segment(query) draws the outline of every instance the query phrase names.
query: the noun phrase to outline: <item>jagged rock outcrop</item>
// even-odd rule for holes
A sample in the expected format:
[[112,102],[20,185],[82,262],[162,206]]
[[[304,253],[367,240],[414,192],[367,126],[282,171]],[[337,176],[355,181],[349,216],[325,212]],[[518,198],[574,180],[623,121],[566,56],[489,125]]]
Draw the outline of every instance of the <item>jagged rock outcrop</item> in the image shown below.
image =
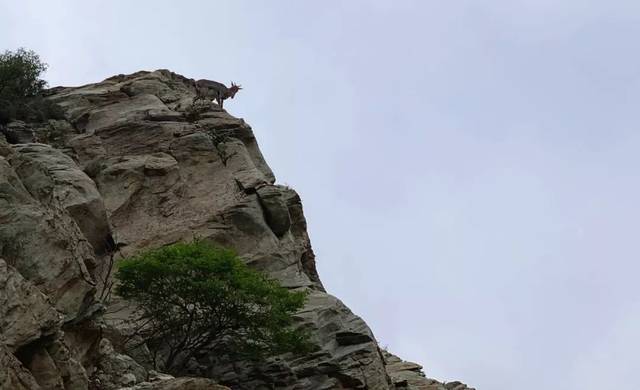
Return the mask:
[[386,363],[386,370],[390,377],[392,382],[396,389],[431,390],[476,390],[467,386],[467,385],[457,381],[445,383],[440,382],[434,379],[427,378],[424,373],[421,365],[411,362],[407,362],[392,354],[387,351],[383,351],[383,355]]
[[187,389],[222,388],[203,378],[167,378],[152,382],[145,359],[118,349],[120,332],[126,332],[124,319],[129,303],[114,299],[107,308],[99,301],[114,248],[126,257],[141,250],[199,237],[234,248],[250,266],[265,272],[288,287],[310,289],[308,305],[297,315],[299,325],[310,330],[319,351],[304,357],[278,356],[260,364],[234,361],[225,356],[203,355],[191,362],[189,375],[215,379],[234,389],[382,389],[405,388],[461,390],[424,378],[419,367],[382,353],[368,325],[335,297],[325,292],[318,275],[299,196],[292,189],[275,184],[275,177],[262,156],[250,126],[209,102],[194,103],[194,81],[165,70],[114,76],[102,82],[81,87],[51,89],[48,98],[63,109],[66,119],[43,124],[11,123],[7,139],[0,138],[0,258],[0,302],[15,300],[14,308],[0,320],[0,389],[29,388],[57,389],[116,388],[128,386],[132,389]]

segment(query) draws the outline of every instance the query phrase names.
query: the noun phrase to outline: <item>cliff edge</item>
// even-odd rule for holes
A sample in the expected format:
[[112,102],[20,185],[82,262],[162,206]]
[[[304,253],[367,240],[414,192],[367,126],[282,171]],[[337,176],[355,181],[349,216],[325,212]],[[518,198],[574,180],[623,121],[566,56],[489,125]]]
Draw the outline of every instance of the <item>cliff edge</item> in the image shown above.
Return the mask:
[[[0,389],[222,389],[206,377],[234,389],[405,389],[456,390],[469,389],[461,382],[442,383],[425,377],[421,367],[381,350],[367,324],[338,299],[325,291],[317,272],[299,195],[292,189],[275,183],[275,176],[263,158],[250,126],[209,102],[194,103],[194,81],[166,70],[114,76],[102,82],[75,88],[53,88],[46,97],[63,108],[65,119],[36,124],[12,121],[3,132],[11,137],[0,137]],[[198,236],[235,249],[250,266],[265,272],[289,288],[305,288],[311,291],[306,308],[297,314],[298,325],[309,329],[319,352],[303,357],[276,356],[261,364],[229,360],[225,356],[201,355],[190,364],[188,375],[199,379],[175,378],[150,370],[143,357],[119,351],[119,339],[128,302],[107,299],[110,264],[119,257]]]

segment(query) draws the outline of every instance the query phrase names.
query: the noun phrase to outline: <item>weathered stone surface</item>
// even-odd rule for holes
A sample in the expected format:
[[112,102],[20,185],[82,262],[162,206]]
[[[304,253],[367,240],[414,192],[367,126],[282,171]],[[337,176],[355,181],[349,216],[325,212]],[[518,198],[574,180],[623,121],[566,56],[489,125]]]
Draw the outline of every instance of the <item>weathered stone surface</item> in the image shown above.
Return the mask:
[[182,115],[170,109],[156,96],[149,94],[140,94],[127,99],[123,99],[113,104],[102,108],[98,108],[91,110],[87,125],[83,130],[88,133],[95,133],[108,128],[118,127],[120,125],[142,120],[163,121],[180,120]]
[[392,382],[397,389],[422,390],[475,390],[458,381],[450,382],[446,383],[440,382],[434,379],[427,378],[424,373],[421,365],[411,362],[407,362],[383,349],[382,354],[385,360],[385,368]]
[[52,119],[45,122],[37,123],[26,123],[22,121],[14,121],[5,126],[0,126],[0,137],[5,142],[12,144],[45,143],[58,147],[63,148],[67,138],[75,132],[70,123],[65,120],[58,120]]
[[29,354],[28,360],[25,363],[30,372],[31,372],[42,389],[53,390],[63,390],[65,389],[61,374],[47,350],[42,348],[39,348]]
[[[41,125],[21,124],[21,141],[28,142],[28,131],[45,144],[9,144],[0,137],[0,256],[5,259],[10,276],[0,280],[0,290],[21,280],[46,295],[20,295],[16,287],[6,288],[2,296],[19,295],[15,312],[25,326],[18,331],[5,324],[0,335],[0,359],[10,366],[9,370],[0,368],[0,383],[33,383],[34,379],[9,352],[25,343],[30,347],[17,352],[27,366],[39,371],[35,377],[48,388],[83,389],[112,389],[128,386],[132,389],[223,389],[212,380],[147,375],[144,358],[114,350],[106,337],[121,337],[125,327],[113,309],[131,309],[130,303],[115,299],[102,316],[93,288],[109,257],[105,252],[118,246],[123,257],[143,250],[198,237],[235,249],[246,263],[280,281],[285,287],[310,290],[309,302],[297,315],[297,325],[309,329],[318,351],[305,357],[275,356],[260,364],[205,353],[189,366],[190,374],[209,377],[235,389],[384,389],[403,388],[449,390],[444,384],[425,378],[418,365],[384,357],[366,323],[336,298],[326,293],[318,276],[300,197],[291,189],[274,184],[276,179],[262,156],[250,126],[212,103],[195,102],[194,81],[165,70],[114,76],[102,82],[75,88],[55,88],[47,96],[64,110],[66,119]],[[36,327],[51,321],[46,307],[55,307],[65,318],[65,326]],[[35,307],[33,313],[23,314],[27,304]],[[46,336],[62,329],[64,334]]]
[[26,143],[35,142],[36,136],[32,126],[22,121],[14,121],[7,124],[3,131],[5,137],[8,142],[12,144],[22,143]]
[[291,221],[290,231],[295,240],[304,244],[303,245],[300,260],[300,264],[304,272],[318,290],[325,291],[324,287],[320,279],[316,268],[315,255],[312,248],[308,234],[306,220],[304,216],[301,199],[295,191],[285,186],[284,191],[286,202],[288,208]]
[[[92,299],[94,287],[93,281],[85,265],[95,263],[92,249],[88,244],[75,223],[62,206],[51,202],[42,203],[36,199],[47,196],[47,178],[19,177],[6,160],[0,157],[0,255],[25,278],[29,280],[52,300],[58,310],[65,314],[67,321],[77,317]],[[30,184],[29,191],[22,180]]]
[[64,148],[61,150],[67,150],[66,145],[67,140],[75,133],[75,130],[67,120],[49,120],[45,123],[34,125],[35,138],[35,142],[48,144],[60,148]]
[[40,386],[36,381],[31,372],[26,369],[22,364],[5,346],[0,343],[0,390],[41,390]]
[[308,303],[304,310],[298,314],[305,326],[311,329],[314,336],[314,341],[325,351],[329,353],[320,355],[314,360],[301,362],[294,367],[298,372],[298,376],[307,376],[313,380],[325,376],[337,379],[337,384],[357,388],[379,389],[388,388],[388,380],[384,367],[384,363],[373,334],[366,324],[360,317],[356,316],[338,299],[321,291],[313,291],[309,297]]
[[62,338],[62,334],[60,334],[58,339],[57,339],[47,346],[47,351],[54,362],[61,378],[65,389],[88,389],[88,377],[84,367],[79,361],[74,358],[73,354],[65,343]]
[[12,149],[1,130],[1,124],[0,126],[0,157],[7,157],[11,152],[12,154]]
[[96,187],[95,183],[84,173],[70,157],[48,145],[40,144],[15,145],[17,155],[10,161],[28,191],[44,204],[55,202],[63,207],[75,221],[84,236],[93,246],[98,251],[103,252],[109,240],[110,231],[102,198]]
[[406,362],[394,355],[386,351],[382,351],[382,353],[386,363],[385,368],[390,377],[393,384],[399,389],[432,390],[445,390],[444,385],[434,380],[426,378],[422,370],[422,366],[415,363]]
[[[244,122],[216,109],[215,105],[200,111],[195,121],[188,122],[184,104],[195,97],[189,84],[177,76],[161,71],[113,78],[103,83],[59,92],[53,99],[72,110],[71,116],[87,133],[69,141],[82,167],[99,158],[100,165],[95,178],[117,240],[127,244],[122,248],[126,255],[142,249],[200,236],[234,248],[252,266],[268,273],[289,287],[314,289],[308,308],[300,315],[301,326],[308,326],[318,332],[318,343],[325,350],[313,358],[268,365],[271,376],[288,378],[284,386],[308,385],[319,386],[355,386],[388,389],[388,381],[374,337],[363,322],[336,299],[321,290],[299,200],[290,190],[272,185],[273,174],[262,158],[250,128]],[[149,110],[162,110],[164,105],[171,111],[184,113],[184,120],[179,122],[173,114],[158,120],[144,113]],[[247,378],[262,369],[247,367]],[[65,102],[68,98],[78,102],[74,107]],[[260,384],[253,379],[246,379],[252,386]],[[242,386],[243,378],[238,377],[238,385]],[[292,207],[296,218],[292,225]],[[233,376],[217,370],[221,376]]]
[[467,387],[467,385],[459,381],[451,381],[453,382],[448,382],[444,384],[444,387],[448,390],[475,390],[475,389]]
[[283,193],[283,188],[273,185],[266,185],[259,187],[256,191],[261,205],[264,211],[266,222],[276,236],[280,237],[288,231],[291,225],[291,219],[285,196]]
[[25,279],[12,267],[8,266],[4,260],[0,258],[0,335],[5,346],[10,350],[14,352],[20,347],[24,346],[40,338],[50,336],[56,333],[62,325],[62,317],[53,307],[46,296]]
[[147,371],[131,357],[116,352],[108,339],[101,339],[97,353],[97,360],[94,373],[92,375],[91,379],[93,387],[100,389],[108,390],[131,386],[144,382],[147,378]]
[[243,191],[255,189],[258,186],[269,183],[269,179],[256,165],[244,143],[237,139],[231,138],[219,144],[224,157],[226,166],[232,173],[237,183]]

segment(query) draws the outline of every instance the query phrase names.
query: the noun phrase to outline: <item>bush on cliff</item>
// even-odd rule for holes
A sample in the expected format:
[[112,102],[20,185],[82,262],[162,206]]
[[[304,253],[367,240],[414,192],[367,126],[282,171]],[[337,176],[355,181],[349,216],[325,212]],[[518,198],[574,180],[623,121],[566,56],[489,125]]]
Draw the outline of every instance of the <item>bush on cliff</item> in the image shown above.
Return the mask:
[[61,111],[52,103],[40,96],[48,83],[40,78],[42,73],[47,69],[47,64],[43,62],[35,52],[20,48],[15,51],[6,51],[0,55],[0,125],[5,124],[12,120],[22,120],[34,122],[41,122],[50,119],[57,119],[61,118]]
[[131,258],[120,261],[116,275],[119,282],[116,292],[125,299],[133,300],[140,307],[135,319],[137,324],[135,335],[151,350],[157,367],[173,373],[180,373],[191,358],[208,352],[241,354],[245,358],[259,358],[269,354],[278,354],[287,352],[302,353],[311,350],[307,333],[294,327],[293,314],[303,306],[306,300],[306,292],[292,292],[262,274],[247,267],[232,251],[215,247],[203,241],[195,241],[191,243],[180,243],[143,253]]

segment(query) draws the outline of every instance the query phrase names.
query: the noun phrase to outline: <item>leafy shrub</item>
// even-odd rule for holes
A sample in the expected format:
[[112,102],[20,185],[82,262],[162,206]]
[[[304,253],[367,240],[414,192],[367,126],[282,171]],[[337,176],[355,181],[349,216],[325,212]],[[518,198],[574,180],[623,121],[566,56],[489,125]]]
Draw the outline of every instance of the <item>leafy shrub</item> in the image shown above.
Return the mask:
[[45,99],[41,96],[21,99],[4,99],[0,96],[0,124],[5,124],[13,120],[22,120],[28,122],[45,122],[50,119],[64,119],[64,112],[54,103]]
[[40,75],[47,69],[48,65],[40,60],[40,58],[35,52],[22,48],[18,48],[15,52],[7,51],[0,55],[0,95],[8,97],[19,97],[17,98],[31,97],[41,93],[46,86],[46,81],[39,79]]
[[47,64],[41,61],[40,57],[33,51],[20,48],[14,52],[6,51],[0,55],[0,124],[5,124],[11,120],[18,119],[33,122],[42,122],[48,119],[62,119],[62,111],[53,103],[40,96],[47,84],[40,76],[47,68]]
[[203,241],[197,240],[191,243],[180,243],[143,253],[137,256],[120,261],[116,274],[119,284],[116,289],[117,294],[138,304],[139,309],[135,318],[136,327],[134,334],[142,341],[131,348],[145,343],[153,354],[155,364],[170,372],[180,373],[190,358],[209,351],[242,354],[244,358],[260,358],[267,354],[277,354],[289,352],[302,353],[312,350],[307,333],[300,329],[293,328],[294,320],[292,315],[303,306],[306,300],[306,292],[292,292],[260,273],[247,267],[232,251],[215,247]]

